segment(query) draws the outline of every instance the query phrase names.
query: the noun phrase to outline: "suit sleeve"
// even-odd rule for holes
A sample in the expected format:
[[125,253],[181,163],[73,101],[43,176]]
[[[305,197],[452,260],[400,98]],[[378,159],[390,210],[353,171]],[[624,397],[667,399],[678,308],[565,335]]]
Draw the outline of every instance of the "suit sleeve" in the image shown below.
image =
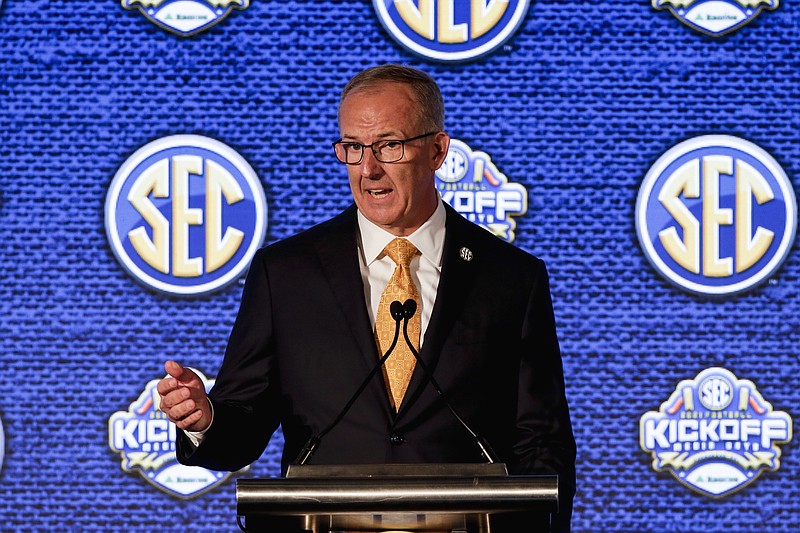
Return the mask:
[[517,419],[517,437],[514,447],[514,462],[511,466],[512,472],[522,474],[557,474],[559,478],[559,514],[553,525],[553,531],[568,532],[575,489],[575,465],[576,449],[565,391],[563,368],[556,330],[547,272],[543,262],[537,261],[538,265],[533,287],[529,296],[522,328]]
[[263,248],[255,255],[248,273],[239,310],[228,344],[223,362],[214,386],[209,395],[214,407],[214,420],[201,445],[196,449],[180,431],[177,446],[178,460],[184,464],[205,467],[214,470],[239,470],[259,458],[279,424],[278,405],[279,392],[275,377],[276,363],[272,348],[272,303]]

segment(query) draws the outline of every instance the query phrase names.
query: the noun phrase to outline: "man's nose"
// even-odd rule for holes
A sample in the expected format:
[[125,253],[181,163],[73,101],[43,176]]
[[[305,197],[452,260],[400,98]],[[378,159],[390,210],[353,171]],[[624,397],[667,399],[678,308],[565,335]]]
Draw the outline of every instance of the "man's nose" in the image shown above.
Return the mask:
[[381,163],[376,158],[371,148],[365,148],[360,166],[361,176],[364,178],[376,179],[380,176],[382,169]]

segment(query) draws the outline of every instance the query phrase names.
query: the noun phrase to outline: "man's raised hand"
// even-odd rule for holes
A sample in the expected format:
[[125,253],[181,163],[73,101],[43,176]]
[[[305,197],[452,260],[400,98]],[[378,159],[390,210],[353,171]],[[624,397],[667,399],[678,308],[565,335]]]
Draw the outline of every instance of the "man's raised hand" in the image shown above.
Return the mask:
[[165,363],[165,369],[169,375],[160,381],[157,386],[157,390],[161,398],[161,409],[174,424],[180,429],[190,431],[202,431],[208,428],[211,422],[211,409],[202,379],[190,369],[170,360]]

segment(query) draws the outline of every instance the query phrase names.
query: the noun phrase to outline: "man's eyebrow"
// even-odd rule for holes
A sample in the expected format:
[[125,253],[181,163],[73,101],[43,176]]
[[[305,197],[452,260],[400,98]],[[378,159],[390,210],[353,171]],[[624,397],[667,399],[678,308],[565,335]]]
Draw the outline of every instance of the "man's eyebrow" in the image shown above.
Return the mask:
[[[403,135],[398,132],[390,131],[391,132],[381,133],[376,135],[376,139],[404,139]],[[348,134],[342,134],[342,140],[347,140],[356,142],[360,142],[357,136]]]

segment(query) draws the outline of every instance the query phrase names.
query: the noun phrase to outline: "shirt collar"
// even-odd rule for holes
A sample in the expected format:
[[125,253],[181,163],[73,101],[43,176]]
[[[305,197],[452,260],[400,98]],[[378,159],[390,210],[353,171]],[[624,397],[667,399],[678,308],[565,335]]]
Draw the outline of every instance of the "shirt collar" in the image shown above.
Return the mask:
[[[446,212],[442,200],[439,199],[438,205],[432,216],[414,232],[406,237],[420,252],[422,258],[440,268],[442,259],[445,230]],[[384,249],[396,236],[368,220],[359,210],[357,214],[361,246],[365,264],[369,266],[382,255]]]

